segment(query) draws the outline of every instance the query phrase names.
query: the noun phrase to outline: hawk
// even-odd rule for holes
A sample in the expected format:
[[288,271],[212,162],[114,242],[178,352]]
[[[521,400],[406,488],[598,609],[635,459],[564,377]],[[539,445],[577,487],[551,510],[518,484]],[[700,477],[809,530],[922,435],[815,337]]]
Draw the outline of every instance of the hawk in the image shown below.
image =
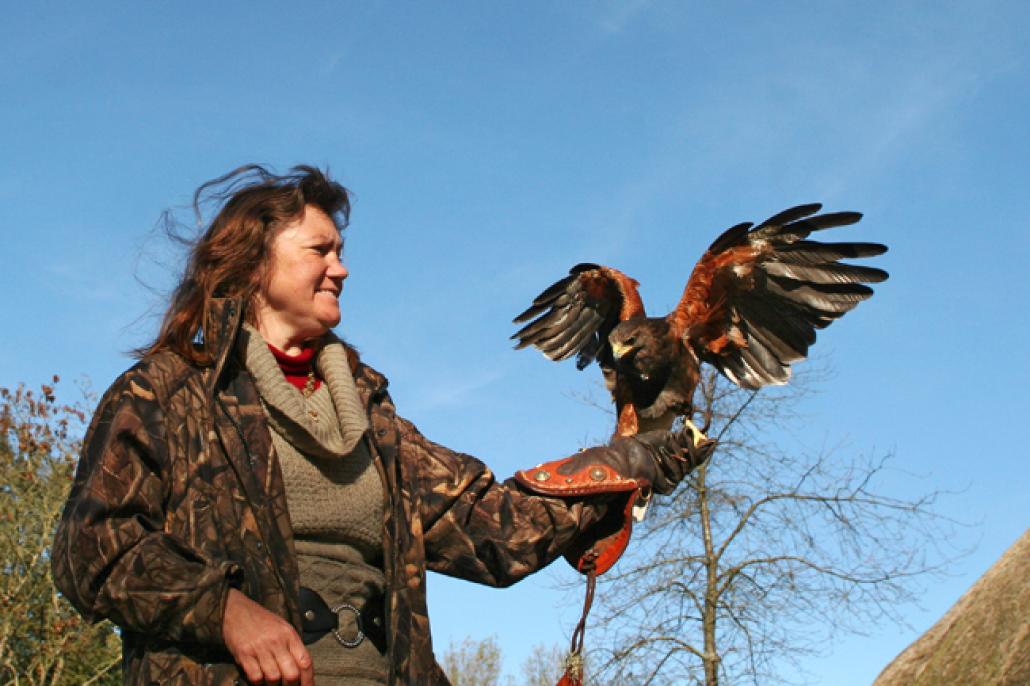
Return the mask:
[[669,429],[677,416],[684,416],[697,441],[706,438],[690,421],[701,362],[709,363],[736,385],[749,389],[788,382],[792,364],[805,358],[818,329],[822,329],[872,295],[869,285],[889,278],[883,269],[840,262],[883,254],[888,247],[877,243],[851,242],[825,243],[808,239],[811,233],[857,223],[862,215],[856,212],[819,213],[822,204],[814,203],[786,209],[755,226],[750,222],[738,224],[721,233],[697,262],[675,309],[664,317],[647,317],[637,288],[640,283],[614,268],[587,263],[574,266],[566,277],[546,288],[513,322],[526,324],[512,336],[518,349],[533,345],[555,362],[576,355],[580,371],[596,360],[601,368],[617,410],[617,437],[653,429]]

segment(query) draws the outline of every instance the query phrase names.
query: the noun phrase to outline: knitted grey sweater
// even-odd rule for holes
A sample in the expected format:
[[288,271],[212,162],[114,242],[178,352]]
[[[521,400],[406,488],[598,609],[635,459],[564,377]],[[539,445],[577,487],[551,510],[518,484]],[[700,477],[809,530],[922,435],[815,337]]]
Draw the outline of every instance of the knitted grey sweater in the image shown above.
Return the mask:
[[[383,592],[382,552],[383,486],[363,437],[369,425],[360,402],[341,342],[329,333],[316,359],[317,368],[325,382],[308,398],[287,381],[259,332],[247,324],[242,333],[246,367],[253,376],[269,422],[273,446],[281,466],[300,571],[300,583],[317,591],[330,606],[343,602],[361,608],[367,599]],[[366,686],[386,684],[386,660],[367,639],[356,648],[345,648],[331,633],[308,647],[314,662],[317,683],[321,686]],[[351,612],[341,615],[341,633],[347,637],[355,635]]]

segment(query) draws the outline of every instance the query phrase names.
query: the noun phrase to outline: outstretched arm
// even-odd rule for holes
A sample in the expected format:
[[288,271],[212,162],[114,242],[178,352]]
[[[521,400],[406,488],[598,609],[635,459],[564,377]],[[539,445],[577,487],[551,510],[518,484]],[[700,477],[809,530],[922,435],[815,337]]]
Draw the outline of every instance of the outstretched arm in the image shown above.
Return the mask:
[[[612,534],[611,526],[621,527],[627,497],[639,489],[669,492],[697,462],[688,449],[689,436],[660,432],[615,441],[609,446],[587,450],[550,465],[567,462],[586,477],[586,489],[564,492],[532,489],[524,476],[498,481],[491,470],[477,458],[451,450],[425,438],[409,421],[399,418],[394,420],[400,435],[399,456],[412,488],[418,493],[428,566],[435,571],[495,586],[506,586],[547,565],[560,555],[589,548],[594,539]],[[588,470],[594,464],[604,466],[609,479],[597,489]]]

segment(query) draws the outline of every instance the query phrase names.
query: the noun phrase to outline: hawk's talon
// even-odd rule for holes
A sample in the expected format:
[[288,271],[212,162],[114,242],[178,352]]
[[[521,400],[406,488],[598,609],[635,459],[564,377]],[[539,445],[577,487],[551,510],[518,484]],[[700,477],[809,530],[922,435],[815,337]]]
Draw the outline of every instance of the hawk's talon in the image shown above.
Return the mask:
[[693,441],[695,446],[699,446],[709,441],[710,440],[689,418],[684,420],[684,427],[690,431]]

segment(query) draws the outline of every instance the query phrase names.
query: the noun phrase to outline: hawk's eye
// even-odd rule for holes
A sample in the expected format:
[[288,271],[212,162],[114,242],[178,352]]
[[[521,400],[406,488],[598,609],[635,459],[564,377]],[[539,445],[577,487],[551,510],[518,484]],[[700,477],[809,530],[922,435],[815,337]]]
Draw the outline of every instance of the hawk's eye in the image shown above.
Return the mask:
[[630,346],[631,346],[635,345],[636,341],[635,337],[633,336],[632,336],[625,340],[625,345]]

